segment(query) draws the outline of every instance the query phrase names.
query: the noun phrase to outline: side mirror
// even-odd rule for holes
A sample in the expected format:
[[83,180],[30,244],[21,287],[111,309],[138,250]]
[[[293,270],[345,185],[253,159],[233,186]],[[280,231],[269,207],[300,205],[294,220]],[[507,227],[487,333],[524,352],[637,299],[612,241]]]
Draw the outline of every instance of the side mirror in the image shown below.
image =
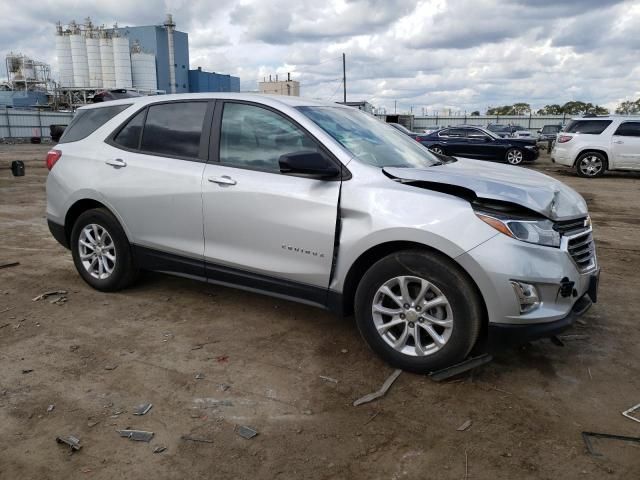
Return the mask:
[[335,164],[320,153],[312,151],[300,151],[282,155],[279,159],[280,172],[284,174],[302,175],[314,178],[323,178],[327,179],[337,177],[341,172]]

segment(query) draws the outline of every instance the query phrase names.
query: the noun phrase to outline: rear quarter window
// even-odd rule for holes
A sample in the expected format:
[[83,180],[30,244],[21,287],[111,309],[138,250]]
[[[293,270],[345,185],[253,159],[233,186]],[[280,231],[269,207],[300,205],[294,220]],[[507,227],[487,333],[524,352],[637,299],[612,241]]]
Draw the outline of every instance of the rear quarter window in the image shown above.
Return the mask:
[[130,106],[130,104],[95,108],[78,111],[69,126],[65,129],[64,133],[60,139],[59,143],[68,143],[78,141],[84,139],[95,131],[100,127]]
[[612,122],[612,120],[576,120],[569,124],[566,130],[567,133],[598,134],[601,134]]

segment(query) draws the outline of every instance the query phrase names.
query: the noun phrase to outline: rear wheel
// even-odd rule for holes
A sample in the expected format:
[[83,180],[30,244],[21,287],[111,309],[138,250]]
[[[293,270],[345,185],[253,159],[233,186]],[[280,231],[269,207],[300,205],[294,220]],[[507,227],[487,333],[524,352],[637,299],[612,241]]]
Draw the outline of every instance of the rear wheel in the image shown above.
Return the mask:
[[587,178],[594,178],[603,175],[606,169],[606,158],[602,154],[595,152],[586,152],[578,157],[576,164],[576,171],[579,176]]
[[514,165],[518,165],[522,163],[524,158],[524,154],[522,150],[517,148],[510,148],[506,153],[506,160],[509,164]]
[[429,147],[429,150],[437,154],[441,155],[445,155],[443,148],[437,145],[436,145]]
[[356,322],[362,335],[372,349],[392,366],[417,373],[427,373],[459,362],[465,359],[476,342],[480,331],[482,312],[480,299],[470,282],[455,264],[442,255],[422,250],[405,250],[388,256],[375,263],[364,275],[357,289],[355,303]]
[[137,270],[134,264],[130,246],[125,233],[116,218],[107,209],[99,208],[83,212],[76,221],[72,230],[70,242],[74,263],[80,275],[89,285],[98,290],[105,291],[115,291],[125,288],[133,282],[137,275]]

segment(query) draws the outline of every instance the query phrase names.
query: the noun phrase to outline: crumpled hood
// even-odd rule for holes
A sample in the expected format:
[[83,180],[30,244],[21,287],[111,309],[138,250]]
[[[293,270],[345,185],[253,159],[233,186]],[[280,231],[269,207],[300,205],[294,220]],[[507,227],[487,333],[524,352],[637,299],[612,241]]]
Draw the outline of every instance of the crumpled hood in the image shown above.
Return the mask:
[[544,174],[523,168],[489,162],[465,159],[458,159],[457,161],[420,169],[412,168],[384,167],[383,171],[389,176],[402,180],[461,187],[473,191],[478,198],[510,202],[526,207],[553,220],[565,220],[587,215],[587,206],[581,195],[566,185]]

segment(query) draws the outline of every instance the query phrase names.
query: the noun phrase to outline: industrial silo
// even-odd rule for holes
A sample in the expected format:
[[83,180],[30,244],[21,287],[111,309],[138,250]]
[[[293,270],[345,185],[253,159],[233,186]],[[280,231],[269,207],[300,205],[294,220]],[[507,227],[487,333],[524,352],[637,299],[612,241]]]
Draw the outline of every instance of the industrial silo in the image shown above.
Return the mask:
[[80,29],[74,22],[70,25],[71,31],[70,38],[71,53],[73,65],[74,87],[77,88],[85,88],[89,87],[89,71],[85,38]]
[[114,67],[116,88],[132,88],[131,61],[129,50],[129,41],[126,37],[114,36],[112,39],[114,59]]
[[157,85],[156,66],[155,55],[143,52],[139,45],[135,44],[131,52],[132,80],[134,88],[142,90],[157,90]]
[[94,30],[88,18],[85,33],[85,39],[88,65],[89,81],[89,86],[92,88],[99,88],[103,86],[102,73],[101,58],[98,32]]
[[58,22],[56,30],[55,45],[56,53],[60,75],[60,86],[64,88],[73,87],[74,81],[73,65],[71,52],[70,39],[69,35],[63,32],[61,24]]
[[115,81],[114,58],[112,40],[107,33],[103,31],[99,40],[99,45],[101,61],[102,77],[102,87],[106,89],[114,89],[116,85]]

